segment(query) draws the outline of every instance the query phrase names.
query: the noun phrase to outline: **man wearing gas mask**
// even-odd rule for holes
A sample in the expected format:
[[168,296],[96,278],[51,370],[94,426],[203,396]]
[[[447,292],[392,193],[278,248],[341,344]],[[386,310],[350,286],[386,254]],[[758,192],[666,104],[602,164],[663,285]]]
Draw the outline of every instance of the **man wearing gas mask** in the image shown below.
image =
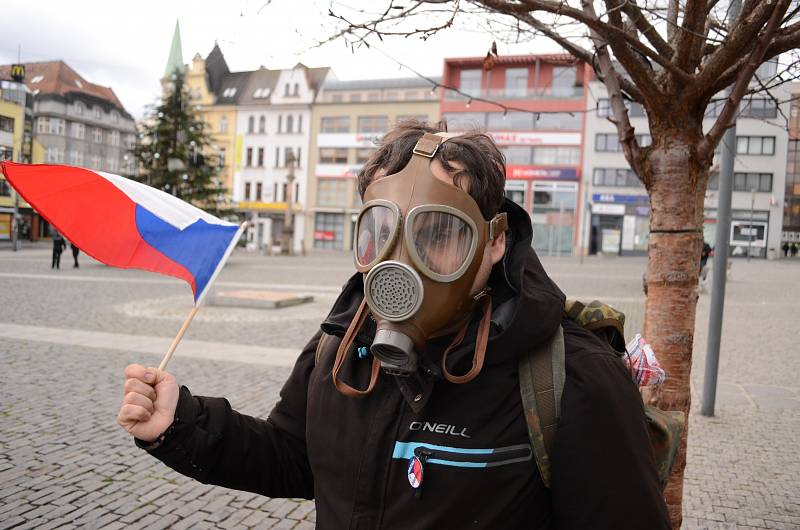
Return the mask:
[[[412,121],[388,133],[358,176],[364,204],[357,220],[354,273],[319,330],[304,348],[267,421],[239,414],[222,398],[195,397],[169,374],[134,364],[126,369],[126,395],[117,421],[137,438],[137,444],[177,471],[204,482],[271,496],[316,499],[317,528],[670,529],[637,391],[621,362],[597,337],[563,316],[565,296],[546,274],[531,247],[532,232],[529,214],[504,197],[505,171],[503,156],[488,136],[476,132],[453,136]],[[564,331],[566,374],[555,448],[551,455],[552,482],[546,487],[534,461],[520,397],[518,365],[522,355],[553,337],[561,324]]]

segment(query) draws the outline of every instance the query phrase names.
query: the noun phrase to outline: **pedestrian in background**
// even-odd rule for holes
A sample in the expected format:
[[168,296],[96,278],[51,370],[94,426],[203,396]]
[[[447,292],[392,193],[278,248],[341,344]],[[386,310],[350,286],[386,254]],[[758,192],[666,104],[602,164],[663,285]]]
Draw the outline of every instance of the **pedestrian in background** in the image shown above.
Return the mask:
[[56,233],[53,239],[53,248],[51,268],[60,269],[60,263],[61,255],[64,250],[66,246],[66,242],[60,233],[56,232]]
[[706,292],[706,281],[708,273],[708,269],[707,264],[709,257],[712,253],[712,247],[704,240],[700,260],[700,280],[699,282],[700,292]]
[[70,242],[70,244],[74,261],[74,268],[79,268],[78,256],[80,251],[80,249],[73,243],[75,242]]
[[784,242],[781,248],[782,248],[784,255],[784,257],[788,257],[790,249],[790,246],[788,242]]
[[792,258],[796,257],[800,248],[800,244],[799,246],[798,243],[794,242],[791,248],[791,256]]

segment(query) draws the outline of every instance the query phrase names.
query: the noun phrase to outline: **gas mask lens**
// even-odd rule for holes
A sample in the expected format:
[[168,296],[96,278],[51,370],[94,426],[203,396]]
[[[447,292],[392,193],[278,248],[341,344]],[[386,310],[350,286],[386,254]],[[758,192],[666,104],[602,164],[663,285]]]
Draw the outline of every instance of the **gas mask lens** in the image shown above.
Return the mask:
[[439,206],[429,210],[413,211],[409,216],[410,230],[407,236],[411,253],[421,270],[433,279],[441,281],[450,281],[459,277],[471,262],[475,249],[476,241],[474,224],[450,209]]
[[376,202],[376,204],[369,205],[363,211],[358,222],[357,233],[356,258],[358,266],[365,267],[370,265],[382,258],[391,245],[397,231],[398,219],[397,207],[385,201]]

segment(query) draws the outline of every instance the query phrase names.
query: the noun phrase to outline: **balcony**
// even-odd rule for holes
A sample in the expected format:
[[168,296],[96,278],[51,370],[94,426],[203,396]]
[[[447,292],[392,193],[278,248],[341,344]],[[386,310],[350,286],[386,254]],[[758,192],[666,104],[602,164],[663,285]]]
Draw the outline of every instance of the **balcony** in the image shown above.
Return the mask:
[[464,96],[452,91],[447,91],[445,95],[445,101],[465,101],[470,97],[494,100],[531,100],[550,99],[554,100],[559,99],[582,99],[584,95],[584,86],[570,86],[568,87],[550,87],[528,88],[498,88],[478,90],[463,90],[470,96]]

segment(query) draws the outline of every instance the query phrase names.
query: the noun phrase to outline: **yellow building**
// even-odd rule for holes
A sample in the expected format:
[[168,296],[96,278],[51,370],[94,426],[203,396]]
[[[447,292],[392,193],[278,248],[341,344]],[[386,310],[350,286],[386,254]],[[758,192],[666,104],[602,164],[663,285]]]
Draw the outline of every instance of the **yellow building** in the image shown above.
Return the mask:
[[236,125],[236,104],[239,94],[238,85],[246,83],[246,76],[230,72],[220,49],[216,44],[208,57],[204,60],[199,54],[195,55],[189,68],[186,72],[186,83],[189,88],[195,109],[206,125],[206,130],[212,138],[213,155],[217,156],[220,163],[220,179],[230,200],[233,187],[233,175],[237,164],[241,165],[241,140],[237,146]]
[[315,249],[351,250],[356,218],[361,206],[356,175],[375,148],[375,141],[398,122],[409,119],[432,122],[439,121],[439,101],[429,82],[416,78],[347,81],[327,81],[312,111],[309,161],[308,208],[306,212],[305,239]]

